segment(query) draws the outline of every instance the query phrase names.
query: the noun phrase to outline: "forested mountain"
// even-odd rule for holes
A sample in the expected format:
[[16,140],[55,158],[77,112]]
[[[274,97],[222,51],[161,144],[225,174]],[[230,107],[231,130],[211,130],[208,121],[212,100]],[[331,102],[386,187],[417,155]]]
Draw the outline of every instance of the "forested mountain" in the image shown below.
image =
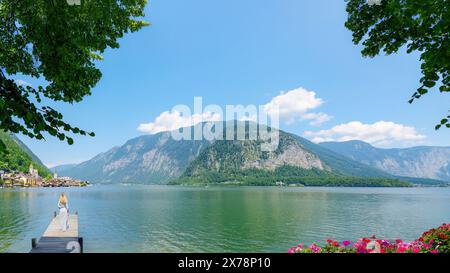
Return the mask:
[[40,175],[44,177],[50,174],[50,172],[36,155],[21,141],[13,134],[5,132],[0,130],[0,139],[6,146],[6,153],[0,153],[0,170],[7,171],[13,171],[28,172],[30,164],[33,164],[34,168],[38,170]]

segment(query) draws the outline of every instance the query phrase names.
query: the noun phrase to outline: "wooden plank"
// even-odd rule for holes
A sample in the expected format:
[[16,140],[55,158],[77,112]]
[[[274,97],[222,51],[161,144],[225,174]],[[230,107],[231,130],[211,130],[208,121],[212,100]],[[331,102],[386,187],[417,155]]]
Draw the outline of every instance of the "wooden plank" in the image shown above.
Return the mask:
[[69,215],[69,221],[68,228],[66,231],[62,231],[61,228],[61,216],[59,215],[53,218],[46,231],[44,232],[43,237],[78,237],[78,215],[74,214],[70,214],[72,215]]
[[32,248],[30,253],[78,253],[82,252],[83,246],[83,240],[79,237],[78,232],[78,214],[69,215],[68,224],[68,228],[65,232],[61,230],[61,216],[55,214],[55,217],[51,221],[48,227],[41,238],[37,242],[36,238],[32,240]]
[[80,247],[78,243],[79,238],[75,237],[74,238],[68,237],[41,237],[37,243],[36,247],[31,250],[30,253],[80,253]]

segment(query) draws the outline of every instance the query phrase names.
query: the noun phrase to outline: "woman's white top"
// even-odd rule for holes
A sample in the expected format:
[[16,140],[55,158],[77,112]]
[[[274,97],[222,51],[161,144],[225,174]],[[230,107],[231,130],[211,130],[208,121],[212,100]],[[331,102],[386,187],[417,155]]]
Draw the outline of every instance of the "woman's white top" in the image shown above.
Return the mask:
[[70,209],[68,207],[68,202],[65,204],[60,203],[62,202],[58,202],[58,208],[60,209],[65,208],[66,210]]

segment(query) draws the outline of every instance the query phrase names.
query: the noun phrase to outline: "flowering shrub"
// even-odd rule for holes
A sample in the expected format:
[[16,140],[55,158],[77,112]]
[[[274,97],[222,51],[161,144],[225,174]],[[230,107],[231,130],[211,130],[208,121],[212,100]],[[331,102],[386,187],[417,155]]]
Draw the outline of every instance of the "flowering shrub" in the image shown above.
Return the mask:
[[424,232],[420,238],[411,242],[404,242],[399,239],[392,241],[382,239],[378,239],[374,236],[367,238],[362,238],[353,243],[347,240],[340,242],[334,240],[328,239],[323,247],[314,243],[307,247],[305,247],[301,244],[295,247],[289,249],[288,253],[450,253],[450,224],[443,224],[440,227]]
[[437,249],[439,249],[439,252],[446,253],[450,253],[450,224],[444,224],[439,227],[435,229],[431,229],[428,231],[424,232],[420,238],[417,240],[425,244],[431,245],[435,247]]

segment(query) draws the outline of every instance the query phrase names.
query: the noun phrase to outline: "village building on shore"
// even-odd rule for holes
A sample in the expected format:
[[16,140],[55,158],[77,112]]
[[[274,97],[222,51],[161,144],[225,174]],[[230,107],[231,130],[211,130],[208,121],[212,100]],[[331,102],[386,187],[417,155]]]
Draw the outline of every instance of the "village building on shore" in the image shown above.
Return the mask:
[[0,178],[3,182],[3,187],[80,187],[89,185],[89,183],[85,181],[76,180],[69,177],[59,177],[55,173],[52,179],[46,180],[39,176],[38,170],[34,168],[32,164],[30,164],[28,173],[18,172],[10,172],[0,171]]
[[42,186],[47,187],[81,187],[89,185],[89,183],[88,182],[75,179],[68,177],[60,177],[55,173],[52,179],[45,181],[44,185]]
[[16,172],[5,172],[1,175],[1,179],[2,179],[4,183],[3,187],[38,187],[43,185],[43,180],[39,175],[38,170],[35,170],[32,164],[30,164],[28,173]]

